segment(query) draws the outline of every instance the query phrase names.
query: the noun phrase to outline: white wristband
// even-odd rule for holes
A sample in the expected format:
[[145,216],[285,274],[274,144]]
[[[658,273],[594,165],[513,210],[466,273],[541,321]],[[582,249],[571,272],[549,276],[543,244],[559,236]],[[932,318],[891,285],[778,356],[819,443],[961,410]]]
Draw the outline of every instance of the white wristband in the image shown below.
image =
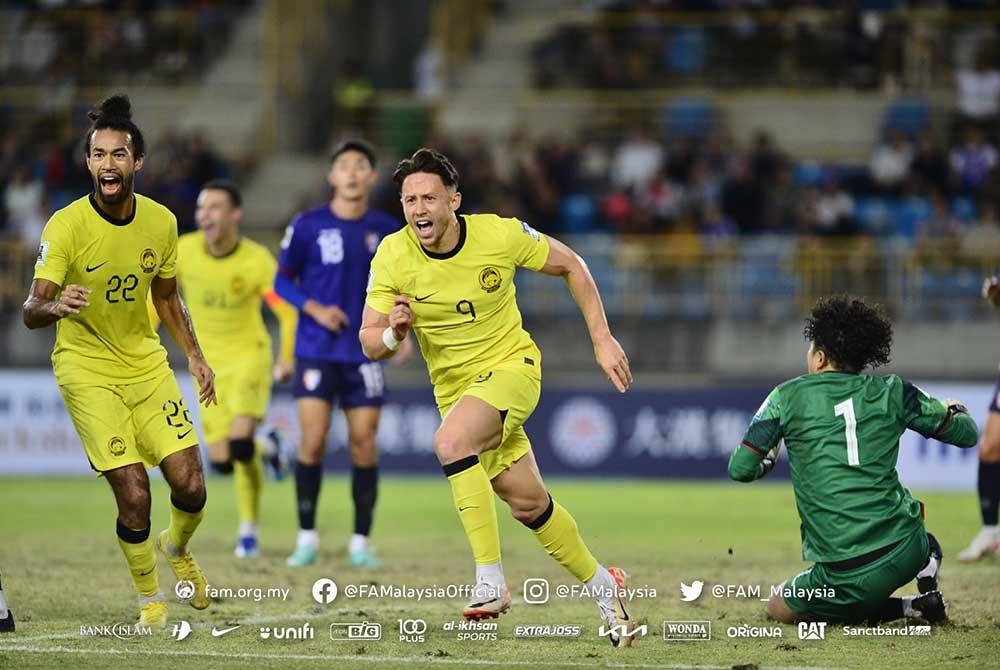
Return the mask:
[[389,351],[396,351],[399,347],[402,341],[396,339],[392,327],[387,327],[383,332],[382,339],[385,346]]

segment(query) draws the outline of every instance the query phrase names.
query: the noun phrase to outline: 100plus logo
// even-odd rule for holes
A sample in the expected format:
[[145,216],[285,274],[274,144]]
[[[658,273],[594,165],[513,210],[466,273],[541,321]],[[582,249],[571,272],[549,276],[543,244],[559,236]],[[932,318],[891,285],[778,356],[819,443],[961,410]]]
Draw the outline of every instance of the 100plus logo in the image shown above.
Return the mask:
[[426,642],[427,622],[422,619],[398,619],[399,629],[399,641],[403,642],[418,643]]

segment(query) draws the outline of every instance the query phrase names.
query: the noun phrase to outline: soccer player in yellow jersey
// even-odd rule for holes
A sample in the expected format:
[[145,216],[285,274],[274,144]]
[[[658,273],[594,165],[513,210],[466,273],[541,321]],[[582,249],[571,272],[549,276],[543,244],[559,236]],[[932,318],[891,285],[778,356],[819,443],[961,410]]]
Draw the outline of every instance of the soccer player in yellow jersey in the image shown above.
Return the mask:
[[206,182],[198,197],[195,217],[199,231],[182,236],[178,242],[177,276],[184,299],[198,328],[202,348],[215,367],[220,403],[201,410],[203,431],[213,468],[233,468],[240,521],[235,556],[248,559],[259,555],[257,530],[263,474],[260,449],[255,448],[254,434],[265,414],[270,400],[272,375],[272,344],[261,314],[262,299],[279,320],[281,343],[279,359],[273,374],[281,382],[292,377],[292,351],[297,317],[295,308],[279,298],[272,288],[277,262],[268,249],[240,234],[242,197],[237,185],[227,179]]
[[434,449],[451,484],[454,503],[472,549],[476,566],[476,587],[463,615],[468,619],[494,618],[511,607],[502,567],[494,492],[507,503],[514,517],[530,528],[547,552],[594,593],[613,646],[628,646],[633,640],[620,634],[629,617],[624,604],[625,571],[600,565],[585,544],[570,513],[550,497],[541,478],[523,425],[539,401],[541,382],[541,353],[523,326],[512,279],[518,266],[564,278],[585,319],[598,363],[621,393],[627,390],[633,380],[626,355],[610,331],[597,288],[583,260],[566,245],[534,230],[528,224],[491,214],[455,215],[461,202],[457,172],[445,155],[423,148],[399,164],[392,178],[399,187],[407,227],[383,239],[372,262],[367,299],[359,336],[366,355],[375,360],[391,357],[412,327],[426,362],[443,422],[434,437]]
[[[117,534],[139,596],[141,625],[161,628],[166,625],[166,606],[159,586],[154,546],[166,557],[178,580],[190,580],[196,589],[189,603],[198,610],[209,606],[205,576],[186,547],[203,516],[206,496],[199,450],[191,419],[161,343],[151,327],[146,308],[146,294],[151,291],[157,313],[175,342],[186,353],[190,371],[199,384],[199,400],[206,405],[216,402],[214,375],[202,353],[176,283],[177,229],[175,216],[163,206],[133,191],[134,173],[142,168],[145,147],[142,133],[132,120],[130,102],[126,96],[112,96],[89,114],[92,123],[85,140],[86,162],[94,183],[94,193],[54,213],[44,229],[30,293],[23,309],[24,323],[31,329],[57,324],[52,366],[63,399],[93,469],[110,483],[118,507]],[[154,540],[150,538],[151,493],[146,468],[158,465],[171,491],[170,525]]]

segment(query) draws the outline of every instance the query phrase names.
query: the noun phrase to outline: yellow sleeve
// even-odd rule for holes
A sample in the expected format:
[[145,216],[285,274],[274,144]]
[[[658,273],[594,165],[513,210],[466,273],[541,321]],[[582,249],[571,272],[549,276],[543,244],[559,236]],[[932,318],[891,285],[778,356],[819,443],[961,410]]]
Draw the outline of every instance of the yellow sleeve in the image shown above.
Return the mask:
[[400,292],[393,279],[389,268],[393,265],[388,243],[388,237],[378,247],[371,263],[367,291],[366,304],[374,310],[383,314],[387,314],[392,310],[396,297]]
[[64,285],[65,279],[74,254],[71,230],[62,217],[56,214],[47,222],[42,234],[34,272],[34,279],[44,279],[52,282],[60,286]]
[[157,276],[166,279],[175,278],[177,270],[177,252],[178,238],[176,217],[168,211],[167,244],[164,253],[164,257]]
[[262,297],[265,303],[278,321],[280,338],[278,358],[281,363],[294,363],[294,352],[298,315],[298,310],[279,296],[273,288],[273,279],[277,270],[277,262],[268,250],[264,250],[264,259],[262,263],[266,278],[262,285]]
[[548,258],[549,250],[548,238],[540,234],[528,224],[515,218],[500,218],[500,224],[507,233],[508,246],[517,267],[525,267],[534,271],[540,270],[545,264]]

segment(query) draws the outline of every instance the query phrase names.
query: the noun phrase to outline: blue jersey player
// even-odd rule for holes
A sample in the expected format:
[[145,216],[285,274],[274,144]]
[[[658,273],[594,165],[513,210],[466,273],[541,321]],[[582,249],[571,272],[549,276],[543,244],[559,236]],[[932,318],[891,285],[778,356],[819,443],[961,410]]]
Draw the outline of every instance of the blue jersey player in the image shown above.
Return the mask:
[[[335,191],[330,203],[298,215],[287,228],[281,247],[275,284],[277,293],[300,310],[295,349],[296,365],[294,391],[302,434],[295,476],[299,526],[296,548],[287,561],[292,568],[310,565],[316,561],[318,545],[315,517],[331,410],[337,402],[346,417],[352,463],[352,493],[355,510],[354,532],[348,545],[351,565],[377,568],[380,564],[368,542],[377,492],[377,461],[375,439],[384,392],[382,364],[366,359],[357,336],[361,321],[371,260],[382,237],[399,230],[399,222],[386,214],[369,208],[369,194],[377,180],[374,151],[362,141],[348,141],[338,146],[332,154],[328,182]],[[412,351],[412,343],[405,342],[404,360]]]

